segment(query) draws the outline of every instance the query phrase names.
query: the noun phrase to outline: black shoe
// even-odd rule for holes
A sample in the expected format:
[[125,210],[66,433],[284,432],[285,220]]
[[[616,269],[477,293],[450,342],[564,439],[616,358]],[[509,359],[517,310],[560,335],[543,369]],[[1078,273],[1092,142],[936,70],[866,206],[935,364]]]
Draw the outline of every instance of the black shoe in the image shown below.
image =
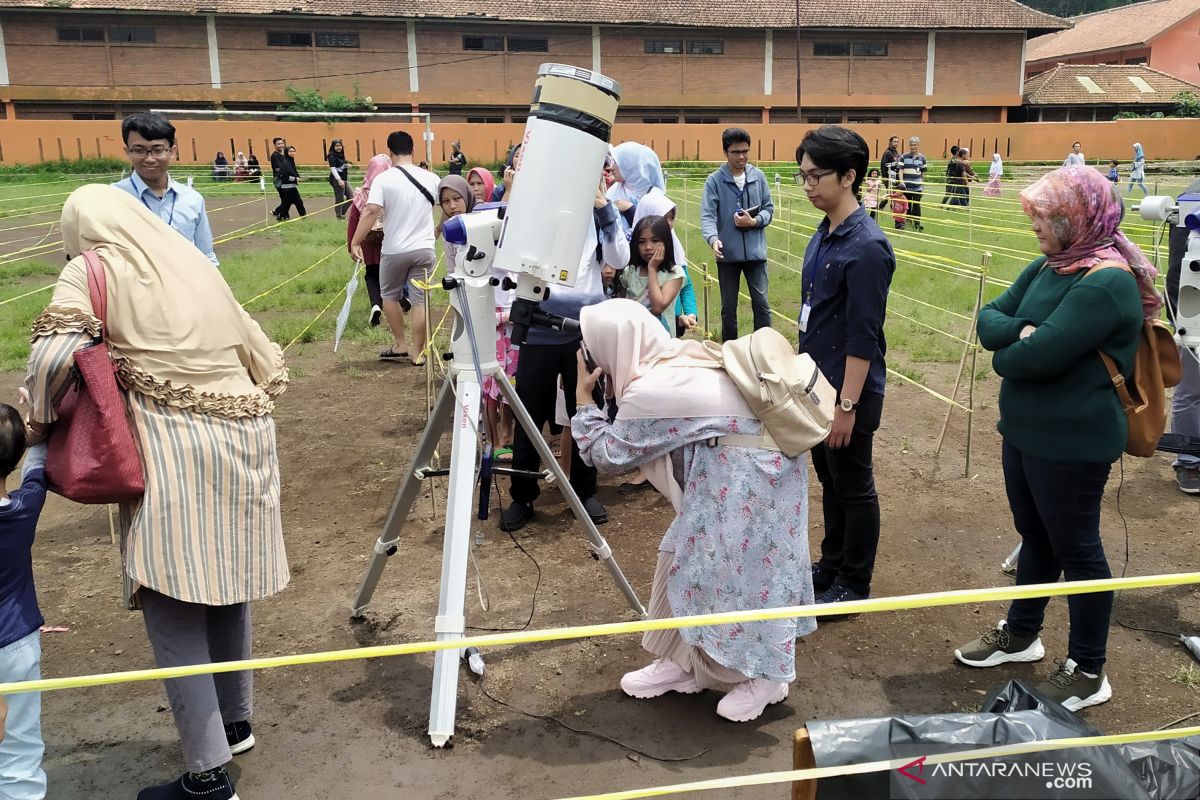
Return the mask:
[[369,319],[369,325],[372,327],[378,327],[380,324],[382,312],[381,306],[373,305],[370,312]]
[[631,496],[639,493],[644,490],[653,488],[652,484],[647,479],[640,483],[622,482],[618,488],[618,493],[624,496]]
[[[861,594],[841,585],[834,584],[817,598],[815,602],[819,605],[829,605],[852,601],[868,599],[869,594]],[[829,615],[818,618],[827,621],[844,619],[851,614],[843,614],[841,615]]]
[[407,293],[407,291],[405,291],[399,300],[399,303],[403,311],[407,313],[411,311],[412,305]]
[[609,518],[606,510],[594,495],[583,500],[583,505],[593,523],[597,525],[601,525],[607,523]]
[[232,755],[239,755],[248,751],[254,747],[256,742],[249,721],[241,721],[225,724],[224,729],[228,744]]
[[813,562],[811,568],[813,585],[815,594],[819,597],[829,590],[837,576],[835,572],[828,568],[822,566],[820,562]]
[[507,532],[513,532],[519,530],[525,526],[527,522],[534,518],[535,514],[532,503],[526,503],[514,501],[503,512],[500,523],[500,530]]
[[137,800],[239,800],[232,780],[223,766],[201,773],[186,773],[171,783],[143,789],[137,794]]

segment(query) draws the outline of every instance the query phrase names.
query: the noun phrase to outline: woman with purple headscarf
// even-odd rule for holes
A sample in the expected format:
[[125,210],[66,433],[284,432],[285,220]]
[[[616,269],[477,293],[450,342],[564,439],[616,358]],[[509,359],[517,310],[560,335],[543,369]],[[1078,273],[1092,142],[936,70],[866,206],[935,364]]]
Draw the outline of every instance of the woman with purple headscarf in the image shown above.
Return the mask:
[[[1119,229],[1125,210],[1118,192],[1099,171],[1083,165],[1053,170],[1019,195],[1043,255],[1031,262],[1007,291],[983,308],[977,325],[981,344],[993,353],[993,368],[1001,377],[999,430],[1003,437],[1003,467],[1005,486],[1015,526],[1022,538],[1016,576],[1017,585],[1089,580],[1112,577],[1100,537],[1100,507],[1111,466],[1122,454],[1128,434],[1127,419],[1100,354],[1111,356],[1126,379],[1132,375],[1143,320],[1156,317],[1163,304],[1154,287],[1155,269]],[[1038,689],[1073,711],[1106,702],[1113,692],[1104,668],[1113,593],[1070,595],[1067,657]],[[1015,600],[999,626],[955,651],[956,659],[974,668],[1041,660],[1046,653],[1039,636],[1049,598]]]

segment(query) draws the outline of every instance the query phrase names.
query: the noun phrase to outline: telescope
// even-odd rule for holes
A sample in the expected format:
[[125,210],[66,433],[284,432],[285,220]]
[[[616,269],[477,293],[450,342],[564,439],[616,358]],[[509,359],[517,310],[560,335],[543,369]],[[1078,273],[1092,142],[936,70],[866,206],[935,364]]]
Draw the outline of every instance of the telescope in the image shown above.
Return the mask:
[[[579,323],[540,308],[554,291],[574,287],[593,215],[620,95],[618,83],[598,73],[565,64],[541,65],[507,205],[487,204],[443,223],[443,238],[459,249],[441,285],[449,294],[456,321],[451,335],[450,374],[440,391],[351,606],[352,617],[360,617],[374,594],[388,560],[397,553],[402,529],[426,478],[448,477],[440,593],[433,629],[438,642],[462,639],[465,629],[464,599],[470,550],[473,489],[480,485],[478,520],[487,520],[492,475],[517,475],[555,481],[590,542],[592,556],[602,562],[638,617],[647,613],[521,401],[497,358],[496,288],[516,293],[510,317],[513,343],[522,344],[531,325],[577,331]],[[481,385],[485,377],[492,377],[547,469],[537,473],[491,465],[490,456],[478,456]],[[428,734],[433,745],[442,748],[454,734],[460,648],[435,653]],[[433,456],[445,431],[452,435],[450,469],[433,467]],[[477,652],[470,664],[478,672],[484,668]]]
[[1168,196],[1148,196],[1135,208],[1146,221],[1167,223],[1189,229],[1188,243],[1181,264],[1178,298],[1167,298],[1169,312],[1176,329],[1176,336],[1183,345],[1195,351],[1200,347],[1200,180],[1197,180],[1176,198]]

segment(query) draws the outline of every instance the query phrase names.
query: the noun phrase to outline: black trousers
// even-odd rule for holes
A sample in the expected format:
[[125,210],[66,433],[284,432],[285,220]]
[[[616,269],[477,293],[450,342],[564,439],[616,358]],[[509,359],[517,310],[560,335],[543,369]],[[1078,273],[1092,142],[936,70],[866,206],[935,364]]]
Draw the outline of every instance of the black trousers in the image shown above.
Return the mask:
[[822,443],[812,450],[812,462],[821,485],[825,532],[821,547],[820,565],[836,576],[834,582],[861,594],[869,594],[880,533],[880,510],[873,473],[873,435],[880,425],[884,395],[864,390],[856,414],[855,427],[847,447],[832,450]]
[[[1064,575],[1068,582],[1112,577],[1100,535],[1101,501],[1112,464],[1055,462],[1027,456],[1005,441],[1002,455],[1005,486],[1016,529],[1022,535],[1022,547],[1018,560],[1016,584],[1056,583]],[[1085,673],[1100,673],[1106,658],[1106,646],[1114,595],[1112,591],[1068,596],[1070,624],[1068,654]],[[1015,636],[1033,636],[1041,630],[1048,597],[1012,601],[1008,614],[1008,627]]]
[[281,198],[281,204],[275,211],[275,216],[285,218],[290,218],[290,209],[294,206],[301,217],[306,216],[306,210],[298,188],[282,188],[278,190]]
[[905,191],[904,194],[908,201],[909,206],[908,211],[908,218],[916,224],[920,224],[921,216],[923,192],[919,192]]
[[[516,377],[517,394],[529,413],[539,434],[545,424],[554,421],[559,376],[562,380],[568,415],[573,416],[576,410],[575,391],[577,376],[576,353],[579,347],[578,341],[565,344],[545,345],[523,345],[520,349]],[[570,484],[582,501],[597,493],[597,471],[582,461],[576,442],[572,439]],[[521,425],[517,425],[513,449],[512,465],[514,469],[533,471],[540,469],[541,461],[532,441]],[[513,476],[511,483],[511,496],[513,501],[531,503],[540,495],[540,487],[536,479]]]
[[380,264],[365,264],[365,281],[368,294],[372,306],[377,306],[382,307],[382,298],[379,274],[380,270]]

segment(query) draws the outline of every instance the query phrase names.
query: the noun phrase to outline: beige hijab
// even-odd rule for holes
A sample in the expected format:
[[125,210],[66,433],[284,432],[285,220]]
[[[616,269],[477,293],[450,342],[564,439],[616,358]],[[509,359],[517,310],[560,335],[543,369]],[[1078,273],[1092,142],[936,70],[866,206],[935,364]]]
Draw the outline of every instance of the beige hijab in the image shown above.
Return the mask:
[[[693,417],[755,417],[732,381],[700,341],[671,338],[657,319],[639,302],[621,299],[582,308],[580,320],[584,345],[597,366],[609,376],[618,406],[617,419],[651,419]],[[674,476],[669,454],[642,468],[658,491],[670,499],[677,512],[681,510],[683,493]]]
[[79,328],[79,311],[94,317],[82,251],[94,250],[106,267],[108,340],[126,386],[174,406],[222,417],[260,416],[271,412],[271,398],[283,391],[288,378],[280,348],[268,339],[257,323],[242,309],[223,278],[203,254],[126,192],[107,186],[88,185],[73,192],[63,207],[61,225],[66,253],[75,257],[60,274],[51,304],[34,325],[34,336]]

